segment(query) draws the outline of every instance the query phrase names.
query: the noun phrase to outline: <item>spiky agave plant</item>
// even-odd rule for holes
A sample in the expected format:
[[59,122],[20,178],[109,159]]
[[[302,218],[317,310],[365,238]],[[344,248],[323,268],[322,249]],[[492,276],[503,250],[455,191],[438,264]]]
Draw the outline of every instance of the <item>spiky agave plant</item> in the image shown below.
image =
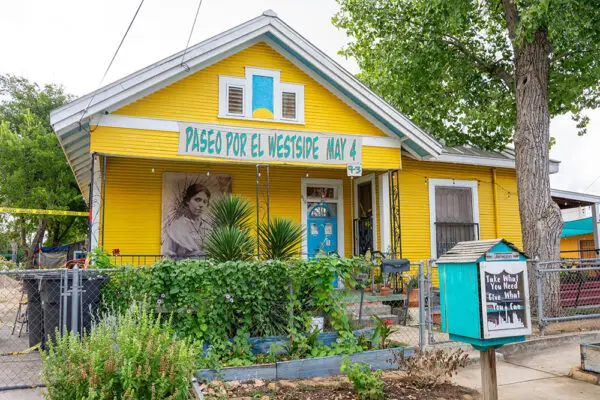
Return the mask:
[[234,227],[246,229],[250,229],[251,218],[254,212],[254,208],[250,202],[242,196],[235,195],[231,195],[216,199],[212,203],[209,210],[209,218],[213,227]]
[[259,229],[260,245],[261,255],[268,259],[286,260],[294,256],[302,242],[304,235],[304,230],[301,225],[288,218],[276,217],[269,223],[265,222],[260,224]]
[[250,232],[251,218],[254,212],[252,204],[246,199],[240,196],[234,195],[220,198],[215,200],[211,205],[209,211],[209,217],[213,229],[205,240],[204,245],[204,250],[209,257],[217,261],[247,260],[251,258],[253,253],[254,247],[252,238]]
[[215,228],[208,236],[204,243],[204,248],[208,256],[216,261],[221,262],[239,260],[249,260],[253,254],[254,244],[252,238],[247,230],[242,228],[227,226]]

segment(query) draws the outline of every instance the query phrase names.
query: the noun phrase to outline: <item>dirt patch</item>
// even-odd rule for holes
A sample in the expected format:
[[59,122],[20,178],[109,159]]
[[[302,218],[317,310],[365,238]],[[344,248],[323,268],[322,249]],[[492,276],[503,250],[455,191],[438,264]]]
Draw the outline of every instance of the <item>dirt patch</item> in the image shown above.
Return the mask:
[[[566,321],[554,322],[547,325],[544,329],[544,334],[549,335],[565,333],[583,332],[587,331],[600,330],[600,321],[599,317],[594,319],[587,319]],[[532,334],[535,336],[539,336],[539,330],[537,326],[534,326]]]
[[[344,375],[336,377],[326,377],[298,380],[264,381],[260,380],[250,381],[242,384],[238,382],[214,382],[208,385],[204,385],[205,398],[212,400],[220,399],[241,400],[249,400],[253,399],[268,400],[358,400],[352,385]],[[405,375],[400,372],[388,372],[383,375],[385,400],[398,400],[402,399],[419,400],[465,400],[480,399],[479,393],[471,389],[450,384],[444,384],[434,387],[421,388],[407,383]]]

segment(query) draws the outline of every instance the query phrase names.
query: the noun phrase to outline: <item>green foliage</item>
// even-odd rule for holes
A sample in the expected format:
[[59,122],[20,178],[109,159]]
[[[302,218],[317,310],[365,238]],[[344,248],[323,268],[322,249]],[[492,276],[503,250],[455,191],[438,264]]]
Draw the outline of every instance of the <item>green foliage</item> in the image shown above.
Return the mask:
[[91,259],[90,268],[99,269],[112,269],[116,267],[112,262],[109,254],[104,251],[102,247],[98,247],[92,250],[92,255]]
[[253,206],[251,204],[248,200],[241,196],[235,195],[226,196],[213,200],[209,209],[209,218],[213,227],[227,227],[244,229],[248,230],[250,228],[251,218],[254,212]]
[[15,270],[16,268],[16,264],[12,261],[0,256],[0,271],[4,271]]
[[390,348],[390,336],[399,330],[391,325],[376,315],[371,316],[376,323],[376,325],[373,337],[378,339],[378,347],[381,349]]
[[163,399],[183,399],[190,398],[189,391],[190,378],[196,366],[198,344],[176,338],[169,320],[163,323],[144,304],[134,304],[125,313],[107,314],[82,338],[72,333],[56,336],[56,342],[50,342],[48,350],[41,352],[42,362],[42,380],[46,384],[48,399]]
[[[332,21],[336,26],[345,30],[353,40],[341,54],[356,58],[361,69],[360,78],[418,125],[449,145],[470,144],[493,150],[502,148],[512,140],[516,122],[515,71],[515,55],[540,32],[547,32],[550,43],[549,72],[549,103],[551,116],[572,112],[582,133],[588,121],[581,113],[584,109],[597,108],[600,103],[600,65],[598,61],[598,44],[600,40],[600,16],[597,2],[590,0],[543,0],[504,2],[452,0],[338,0],[341,9]],[[516,7],[516,27],[510,35],[502,2]]]
[[358,396],[362,400],[383,400],[384,396],[382,374],[382,370],[371,371],[370,365],[364,362],[358,363],[351,363],[347,358],[343,360],[340,370],[340,372],[347,374],[348,378],[351,382]]
[[219,262],[239,260],[247,260],[251,259],[253,255],[254,243],[249,231],[235,226],[218,226],[211,231],[204,242],[204,250],[209,257]]
[[283,260],[291,258],[296,254],[304,236],[304,229],[301,224],[296,223],[292,220],[288,218],[275,217],[271,222],[264,222],[259,226],[260,248],[260,252],[266,259],[278,259]]
[[[69,99],[60,86],[47,85],[42,88],[22,78],[8,75],[0,77],[0,124],[0,200],[0,204],[12,207],[85,211],[86,207],[74,177],[50,124],[49,111],[62,105]],[[49,244],[77,240],[84,237],[87,230],[87,222],[86,218],[25,215],[20,215],[9,223],[8,229],[20,233],[23,229],[27,237],[37,229],[41,220],[46,220]],[[24,247],[36,247],[40,243],[19,243]]]

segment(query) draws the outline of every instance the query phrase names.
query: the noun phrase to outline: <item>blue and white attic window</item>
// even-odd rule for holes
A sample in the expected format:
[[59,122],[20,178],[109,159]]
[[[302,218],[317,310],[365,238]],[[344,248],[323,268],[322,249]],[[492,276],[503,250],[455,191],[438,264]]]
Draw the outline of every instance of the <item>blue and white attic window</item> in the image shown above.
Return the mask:
[[244,78],[219,75],[219,118],[247,119],[264,121],[283,122],[304,124],[304,85],[280,82],[280,71],[276,70],[247,67],[245,69],[246,74]]

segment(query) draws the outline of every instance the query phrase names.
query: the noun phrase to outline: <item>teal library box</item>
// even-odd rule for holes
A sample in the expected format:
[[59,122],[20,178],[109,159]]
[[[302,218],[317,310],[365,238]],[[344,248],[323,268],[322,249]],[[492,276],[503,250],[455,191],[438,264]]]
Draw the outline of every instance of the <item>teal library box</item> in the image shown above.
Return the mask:
[[508,343],[524,341],[526,335],[531,335],[531,323],[527,266],[527,258],[517,247],[503,239],[495,239],[464,242],[460,242],[437,260],[439,276],[442,331],[449,333],[450,339],[467,343],[482,351]]

